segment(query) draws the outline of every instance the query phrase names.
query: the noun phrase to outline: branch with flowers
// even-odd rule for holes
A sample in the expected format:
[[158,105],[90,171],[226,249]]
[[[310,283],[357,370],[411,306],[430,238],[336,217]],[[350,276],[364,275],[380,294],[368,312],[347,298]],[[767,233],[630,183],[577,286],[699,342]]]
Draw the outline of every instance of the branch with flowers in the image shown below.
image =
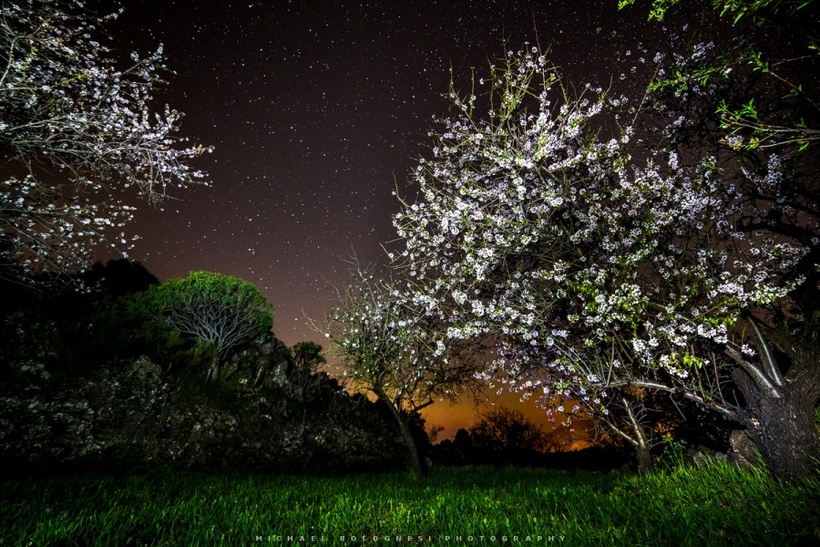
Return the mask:
[[38,1],[25,0],[0,6],[0,159],[7,174],[0,185],[0,275],[20,279],[43,273],[69,274],[88,265],[96,248],[109,245],[124,255],[134,242],[122,230],[132,220],[133,208],[124,203],[130,190],[151,203],[163,199],[171,188],[205,184],[205,174],[192,168],[189,162],[211,149],[200,145],[189,145],[178,133],[183,114],[167,106],[158,112],[150,107],[156,87],[162,83],[160,75],[168,70],[164,63],[162,47],[145,57],[133,53],[126,63],[116,59],[103,30],[106,23],[120,14],[96,15],[84,2]]

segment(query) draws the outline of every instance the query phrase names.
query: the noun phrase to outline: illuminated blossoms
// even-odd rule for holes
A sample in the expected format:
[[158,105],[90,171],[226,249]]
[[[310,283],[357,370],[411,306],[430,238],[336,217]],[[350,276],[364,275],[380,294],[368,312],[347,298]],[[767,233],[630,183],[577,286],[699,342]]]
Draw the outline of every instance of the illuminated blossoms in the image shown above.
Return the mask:
[[35,1],[5,2],[0,9],[0,146],[5,172],[0,183],[0,258],[4,271],[13,264],[21,265],[23,276],[45,272],[66,273],[87,266],[95,247],[106,244],[124,252],[131,244],[121,230],[131,219],[134,209],[121,201],[131,189],[149,202],[162,198],[168,188],[203,183],[204,174],[191,169],[187,162],[208,150],[202,146],[183,147],[184,139],[175,136],[183,114],[167,107],[158,113],[148,108],[155,87],[164,69],[161,47],[147,58],[133,54],[123,70],[109,48],[97,41],[105,38],[100,29],[108,18],[90,14],[83,2]]
[[[728,331],[744,310],[782,298],[793,285],[782,278],[806,251],[798,244],[735,229],[743,212],[740,186],[726,180],[715,157],[683,160],[678,150],[637,138],[634,125],[642,114],[624,97],[613,98],[589,85],[573,98],[538,49],[506,55],[504,67],[492,67],[486,95],[462,97],[451,90],[451,116],[439,121],[430,158],[421,159],[413,177],[421,199],[405,205],[393,222],[406,247],[394,263],[407,271],[420,298],[431,299],[430,312],[446,325],[449,340],[494,339],[500,356],[484,376],[502,380],[521,391],[572,398],[605,415],[615,387],[627,385],[684,391],[687,397],[723,412],[730,410],[719,398],[713,349],[728,342]],[[766,178],[778,178],[778,158],[772,155]]]

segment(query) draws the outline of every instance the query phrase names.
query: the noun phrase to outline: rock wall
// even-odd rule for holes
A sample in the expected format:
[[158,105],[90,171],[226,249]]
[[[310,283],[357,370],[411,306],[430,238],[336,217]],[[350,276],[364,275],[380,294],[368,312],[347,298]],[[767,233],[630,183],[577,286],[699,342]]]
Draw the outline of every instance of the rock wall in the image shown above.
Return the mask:
[[208,382],[196,372],[168,372],[145,355],[129,362],[113,363],[86,377],[56,379],[43,365],[28,360],[10,364],[15,380],[6,382],[0,392],[0,459],[8,468],[70,466],[125,466],[150,462],[200,469],[225,469],[244,468],[263,471],[334,470],[398,466],[404,464],[404,450],[397,430],[380,415],[374,404],[363,397],[350,395],[326,374],[315,375],[306,389],[291,382],[294,364],[285,345],[272,337],[254,345],[225,364],[219,380]]

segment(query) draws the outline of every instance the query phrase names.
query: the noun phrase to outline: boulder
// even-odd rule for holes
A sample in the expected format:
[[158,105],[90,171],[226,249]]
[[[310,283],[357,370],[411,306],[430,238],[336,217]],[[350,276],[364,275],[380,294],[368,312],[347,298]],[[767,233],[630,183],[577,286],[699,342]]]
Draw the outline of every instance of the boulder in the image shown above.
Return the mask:
[[759,461],[759,453],[756,447],[744,430],[733,430],[729,440],[731,448],[727,456],[729,463],[750,470],[753,466],[753,462]]

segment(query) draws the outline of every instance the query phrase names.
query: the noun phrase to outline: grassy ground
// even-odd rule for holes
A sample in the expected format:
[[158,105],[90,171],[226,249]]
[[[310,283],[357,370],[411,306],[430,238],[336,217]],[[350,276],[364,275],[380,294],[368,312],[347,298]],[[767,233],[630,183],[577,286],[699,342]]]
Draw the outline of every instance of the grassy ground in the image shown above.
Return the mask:
[[423,542],[434,545],[779,545],[820,545],[820,480],[813,479],[797,485],[785,485],[772,480],[763,472],[746,472],[720,465],[700,469],[678,468],[640,477],[523,469],[434,469],[427,483],[415,483],[406,473],[349,475],[334,477],[219,475],[161,470],[119,477],[110,474],[0,481],[0,545],[308,545],[403,545]]

